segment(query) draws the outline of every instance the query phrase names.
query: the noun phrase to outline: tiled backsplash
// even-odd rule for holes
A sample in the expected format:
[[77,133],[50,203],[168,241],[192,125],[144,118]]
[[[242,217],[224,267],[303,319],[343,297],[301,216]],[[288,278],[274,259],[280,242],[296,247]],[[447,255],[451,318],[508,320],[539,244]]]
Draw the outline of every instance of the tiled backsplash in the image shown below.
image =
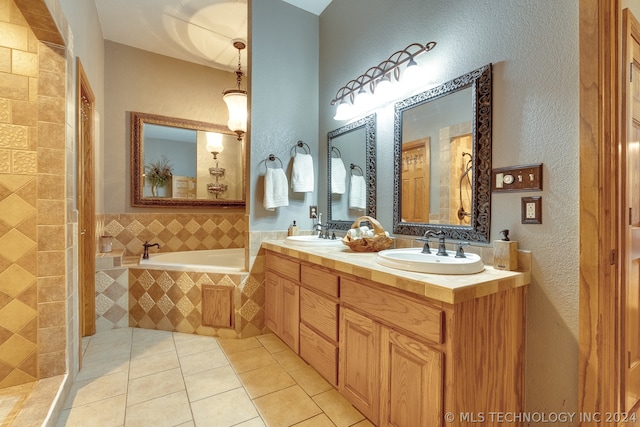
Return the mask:
[[167,252],[212,249],[220,249],[244,247],[244,233],[246,229],[245,213],[215,214],[198,213],[194,214],[134,213],[132,214],[103,214],[97,216],[97,239],[101,235],[108,235],[113,236],[113,249],[125,249],[125,255],[137,255],[142,254],[144,241],[161,244],[160,252]]

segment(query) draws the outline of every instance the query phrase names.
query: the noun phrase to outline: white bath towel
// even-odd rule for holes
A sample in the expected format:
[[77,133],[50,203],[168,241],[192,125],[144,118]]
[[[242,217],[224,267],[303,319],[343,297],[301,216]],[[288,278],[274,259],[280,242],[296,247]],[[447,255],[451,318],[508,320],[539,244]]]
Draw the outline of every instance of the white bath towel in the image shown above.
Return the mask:
[[307,154],[296,153],[293,164],[292,173],[292,184],[291,186],[294,192],[314,192],[314,180],[313,159],[311,155]]
[[349,208],[357,210],[366,210],[366,183],[364,177],[359,175],[352,175],[350,180],[349,201]]
[[346,170],[343,162],[341,158],[331,158],[331,192],[335,194],[344,194],[346,187]]
[[265,179],[265,188],[264,199],[263,203],[266,210],[272,211],[279,207],[288,206],[289,202],[288,197],[288,183],[286,175],[282,168],[267,168]]

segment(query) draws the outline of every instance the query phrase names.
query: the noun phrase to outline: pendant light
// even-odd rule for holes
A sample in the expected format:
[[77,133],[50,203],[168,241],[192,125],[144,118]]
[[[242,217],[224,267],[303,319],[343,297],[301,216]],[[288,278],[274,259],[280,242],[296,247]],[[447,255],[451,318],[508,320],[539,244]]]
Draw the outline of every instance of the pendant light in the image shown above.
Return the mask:
[[241,84],[244,73],[241,67],[241,51],[246,48],[245,42],[241,40],[234,40],[233,45],[238,51],[238,68],[235,72],[236,75],[237,87],[230,89],[226,89],[223,93],[223,99],[227,106],[229,114],[229,119],[227,125],[229,129],[237,134],[237,139],[242,140],[243,135],[246,131],[247,125],[247,91],[241,88]]

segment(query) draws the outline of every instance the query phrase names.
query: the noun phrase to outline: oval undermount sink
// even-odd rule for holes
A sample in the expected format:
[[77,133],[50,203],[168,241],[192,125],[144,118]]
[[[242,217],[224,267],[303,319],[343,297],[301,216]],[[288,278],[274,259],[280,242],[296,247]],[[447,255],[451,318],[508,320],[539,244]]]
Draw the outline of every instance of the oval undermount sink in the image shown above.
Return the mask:
[[436,251],[432,249],[432,253],[428,254],[422,253],[422,248],[408,248],[404,249],[391,249],[378,252],[376,260],[379,264],[393,268],[408,271],[436,274],[473,274],[478,273],[484,270],[484,265],[479,255],[465,252],[466,258],[455,258],[455,251],[447,251],[448,256],[441,256],[435,255]]
[[342,246],[342,239],[326,239],[320,238],[315,235],[300,235],[298,236],[290,236],[286,237],[285,242],[288,244],[300,246],[318,247]]

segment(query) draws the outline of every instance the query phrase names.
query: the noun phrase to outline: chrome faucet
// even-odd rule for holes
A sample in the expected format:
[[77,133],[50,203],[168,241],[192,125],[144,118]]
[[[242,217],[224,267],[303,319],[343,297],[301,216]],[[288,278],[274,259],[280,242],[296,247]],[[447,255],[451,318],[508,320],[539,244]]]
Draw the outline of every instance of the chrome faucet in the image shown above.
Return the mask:
[[148,241],[145,241],[144,245],[143,243],[144,250],[143,255],[143,259],[149,259],[149,255],[148,251],[150,247],[154,247],[155,246],[159,249],[161,248],[160,244],[156,243],[152,244],[149,244]]
[[437,236],[439,241],[438,250],[436,255],[441,256],[448,256],[448,253],[446,249],[445,240],[445,235],[443,231],[436,232],[432,230],[427,230],[422,238],[417,239],[417,241],[425,242],[423,248],[422,253],[430,254],[431,250],[429,244],[429,238],[433,236]]

